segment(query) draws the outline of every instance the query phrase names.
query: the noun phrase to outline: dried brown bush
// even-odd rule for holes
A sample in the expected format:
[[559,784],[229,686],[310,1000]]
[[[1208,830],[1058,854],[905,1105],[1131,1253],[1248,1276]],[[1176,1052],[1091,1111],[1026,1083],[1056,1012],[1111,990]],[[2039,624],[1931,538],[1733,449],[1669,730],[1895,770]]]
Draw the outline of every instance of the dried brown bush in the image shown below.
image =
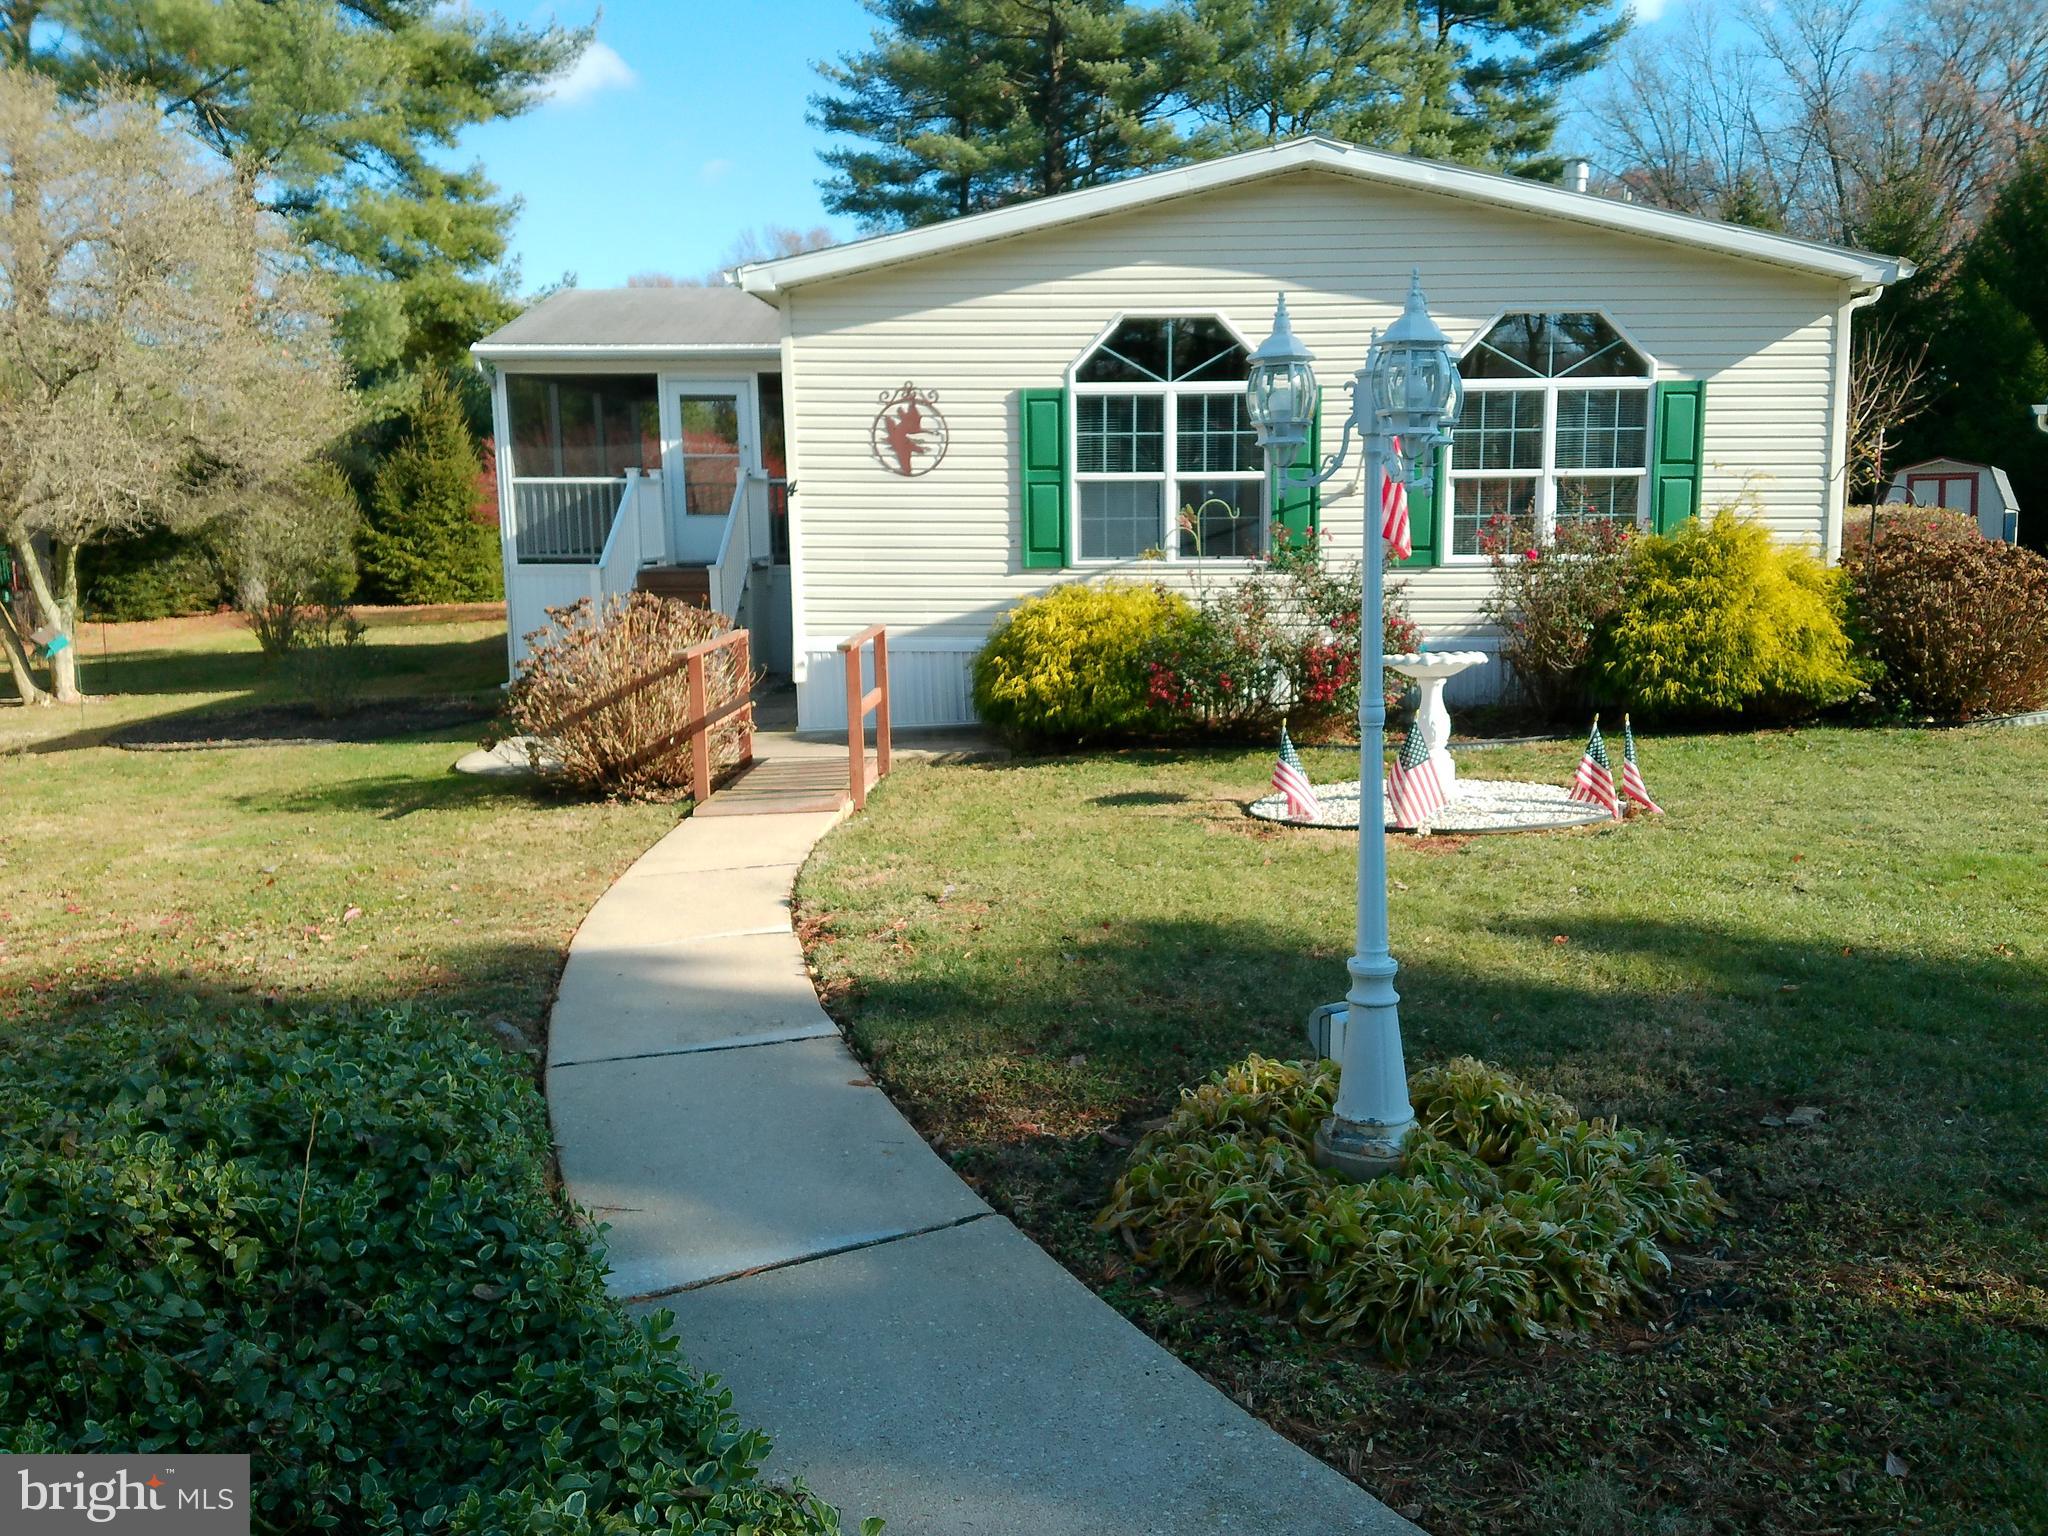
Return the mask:
[[[510,691],[507,708],[516,732],[536,738],[538,758],[558,762],[560,775],[574,785],[632,799],[673,800],[688,795],[691,773],[689,740],[678,734],[691,718],[687,669],[680,666],[646,686],[626,691],[629,685],[677,662],[689,647],[730,631],[729,618],[682,602],[637,592],[608,598],[600,608],[588,599],[549,612],[554,624],[528,636],[529,657]],[[749,691],[755,681],[732,648],[706,659],[706,709],[710,710]],[[710,739],[714,773],[738,762],[741,732],[737,715],[713,728]],[[636,763],[648,748],[674,734],[674,747]],[[621,692],[625,695],[592,712],[588,707]]]
[[2048,560],[2028,549],[1983,538],[1969,518],[1950,512],[1881,508],[1873,542],[1866,518],[1842,560],[1852,579],[1861,648],[1884,667],[1873,689],[1882,701],[1900,710],[1947,719],[1966,719],[2031,710],[2048,704]]

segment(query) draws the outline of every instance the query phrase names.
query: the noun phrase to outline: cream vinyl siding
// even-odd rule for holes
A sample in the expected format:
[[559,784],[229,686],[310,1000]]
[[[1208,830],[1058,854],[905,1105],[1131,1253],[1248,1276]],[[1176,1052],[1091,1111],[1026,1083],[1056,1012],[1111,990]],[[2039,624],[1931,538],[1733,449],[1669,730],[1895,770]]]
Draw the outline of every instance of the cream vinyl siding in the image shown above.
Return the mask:
[[[1418,264],[1435,317],[1459,347],[1507,310],[1601,310],[1655,361],[1658,379],[1706,378],[1704,508],[1750,493],[1777,535],[1821,548],[1828,522],[1836,331],[1847,288],[1836,281],[1736,258],[1311,171],[1204,194],[786,291],[790,427],[797,454],[798,650],[815,656],[865,624],[886,623],[903,649],[966,654],[1005,608],[1054,582],[1125,572],[1185,586],[1228,579],[1224,561],[1198,569],[1147,562],[1032,572],[1019,568],[1018,390],[1063,386],[1070,366],[1118,314],[1218,312],[1255,343],[1268,332],[1276,289],[1286,289],[1297,335],[1314,350],[1325,389],[1324,449],[1335,450],[1348,406],[1345,388],[1372,328],[1392,321]],[[951,435],[943,464],[912,480],[883,471],[870,452],[869,429],[884,394],[909,381],[936,393]],[[1431,639],[1479,634],[1490,579],[1483,564],[1399,572],[1411,611]],[[1343,549],[1358,548],[1363,497],[1354,463],[1322,492],[1322,527]]]

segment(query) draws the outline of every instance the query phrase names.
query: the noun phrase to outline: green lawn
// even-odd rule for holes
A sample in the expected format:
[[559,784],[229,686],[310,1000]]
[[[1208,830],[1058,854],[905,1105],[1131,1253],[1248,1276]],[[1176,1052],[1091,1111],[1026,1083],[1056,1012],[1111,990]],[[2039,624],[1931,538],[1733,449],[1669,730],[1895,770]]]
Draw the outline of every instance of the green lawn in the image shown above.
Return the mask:
[[[1670,817],[1555,835],[1396,841],[1391,856],[1393,934],[1411,1065],[1472,1052],[1572,1098],[1583,1111],[1676,1132],[1737,1211],[1719,1244],[1680,1256],[1669,1302],[1654,1318],[1503,1358],[1456,1357],[1404,1372],[1136,1271],[1091,1225],[1130,1142],[1191,1082],[1250,1051],[1295,1058],[1306,1011],[1343,993],[1352,922],[1353,838],[1270,827],[1242,815],[1271,768],[1265,753],[1148,752],[1002,764],[902,768],[813,858],[799,889],[811,960],[831,1003],[898,1102],[982,1190],[1092,1286],[1247,1405],[1435,1532],[2041,1531],[2048,1528],[2048,882],[2048,733],[1824,730],[1648,740],[1645,768]],[[1565,781],[1578,747],[1565,743],[1467,755],[1465,773]],[[1351,777],[1355,757],[1308,753],[1317,778]],[[1808,1128],[1765,1124],[1807,1105],[1826,1113]]]
[[374,623],[368,634],[369,719],[422,699],[474,698],[475,719],[359,744],[145,752],[95,745],[109,730],[145,719],[289,703],[291,694],[240,628],[149,626],[150,640],[171,628],[171,648],[102,654],[88,635],[85,686],[101,695],[81,708],[0,708],[0,1030],[40,1028],[113,995],[384,1003],[424,997],[538,1038],[568,937],[597,895],[677,818],[677,809],[579,802],[447,771],[485,727],[505,665],[502,621],[428,624]]

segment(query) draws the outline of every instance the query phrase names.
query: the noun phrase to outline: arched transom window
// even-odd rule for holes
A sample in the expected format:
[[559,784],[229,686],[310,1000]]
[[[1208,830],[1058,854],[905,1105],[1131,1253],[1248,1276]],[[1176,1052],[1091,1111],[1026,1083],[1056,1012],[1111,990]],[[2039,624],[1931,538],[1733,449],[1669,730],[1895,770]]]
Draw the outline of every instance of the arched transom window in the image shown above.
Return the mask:
[[1482,557],[1496,536],[1517,543],[1549,543],[1561,522],[1598,519],[1633,526],[1645,519],[1652,364],[1599,313],[1508,314],[1468,348],[1458,364],[1468,392],[1450,454],[1453,556]]
[[1244,404],[1248,352],[1233,330],[1214,316],[1125,319],[1076,363],[1073,374],[1074,482],[1079,555],[1082,560],[1124,560],[1156,552],[1171,561],[1259,556],[1265,549],[1267,519],[1262,455]]

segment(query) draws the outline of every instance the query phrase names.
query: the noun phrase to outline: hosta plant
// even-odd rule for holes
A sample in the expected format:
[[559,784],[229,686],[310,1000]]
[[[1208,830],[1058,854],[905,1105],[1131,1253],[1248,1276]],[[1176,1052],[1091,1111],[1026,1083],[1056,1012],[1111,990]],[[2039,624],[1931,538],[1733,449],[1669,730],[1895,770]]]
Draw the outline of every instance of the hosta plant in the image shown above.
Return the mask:
[[1687,1168],[1677,1149],[1657,1136],[1579,1118],[1571,1106],[1468,1057],[1416,1074],[1409,1084],[1418,1119],[1400,1173],[1362,1184],[1325,1173],[1311,1159],[1315,1127],[1331,1112],[1338,1080],[1334,1063],[1279,1063],[1254,1056],[1187,1093],[1167,1123],[1138,1144],[1097,1225],[1120,1233],[1141,1261],[1404,1361],[1440,1347],[1492,1347],[1621,1314],[1639,1305],[1669,1269],[1662,1244],[1701,1237],[1721,1206],[1707,1182]]

